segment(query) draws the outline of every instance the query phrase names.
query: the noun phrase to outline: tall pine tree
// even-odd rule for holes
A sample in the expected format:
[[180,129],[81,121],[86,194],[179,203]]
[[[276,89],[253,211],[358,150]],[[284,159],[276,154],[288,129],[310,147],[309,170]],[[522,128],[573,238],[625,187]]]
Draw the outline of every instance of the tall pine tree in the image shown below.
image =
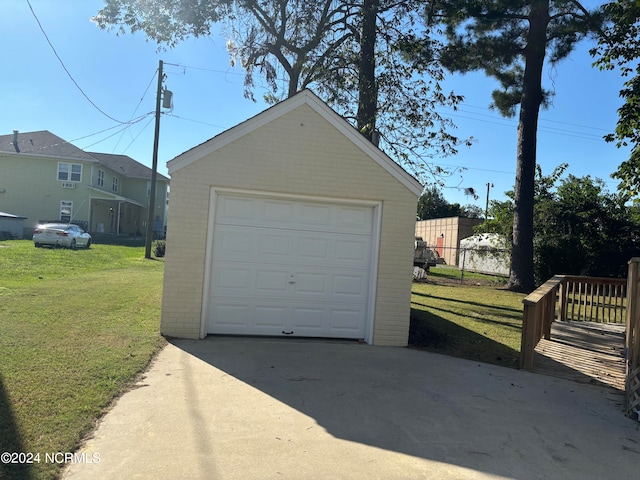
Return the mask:
[[429,3],[426,14],[430,22],[443,25],[448,44],[439,61],[450,71],[466,72],[480,70],[499,81],[501,88],[493,92],[493,106],[506,116],[514,116],[519,109],[515,189],[511,276],[508,287],[514,291],[529,292],[535,287],[533,262],[533,225],[534,189],[538,117],[540,108],[546,104],[549,94],[542,89],[542,75],[546,62],[553,64],[567,57],[577,42],[598,29],[602,19],[600,11],[589,11],[578,2],[571,0],[436,0]]

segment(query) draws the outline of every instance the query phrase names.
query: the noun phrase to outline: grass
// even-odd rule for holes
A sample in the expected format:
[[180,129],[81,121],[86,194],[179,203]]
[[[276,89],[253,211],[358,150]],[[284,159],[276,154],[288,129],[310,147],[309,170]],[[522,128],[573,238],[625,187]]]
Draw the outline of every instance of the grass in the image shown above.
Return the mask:
[[0,433],[0,452],[29,452],[41,454],[41,462],[30,465],[0,465],[0,478],[29,479],[52,479],[58,476],[61,465],[44,461],[45,454],[52,452],[72,452],[114,399],[129,387],[164,342],[159,332],[163,262],[144,259],[144,248],[94,244],[90,250],[34,249],[32,241],[0,241]]
[[501,276],[484,274],[467,271],[461,271],[458,267],[452,266],[439,265],[431,268],[430,269],[428,277],[436,281],[456,281],[460,283],[478,284],[485,285],[494,285],[498,286],[505,285],[507,281],[507,278]]
[[410,338],[410,346],[448,355],[514,368],[518,366],[520,347],[522,319],[522,301],[524,295],[511,292],[494,286],[426,283],[414,283],[412,291]]

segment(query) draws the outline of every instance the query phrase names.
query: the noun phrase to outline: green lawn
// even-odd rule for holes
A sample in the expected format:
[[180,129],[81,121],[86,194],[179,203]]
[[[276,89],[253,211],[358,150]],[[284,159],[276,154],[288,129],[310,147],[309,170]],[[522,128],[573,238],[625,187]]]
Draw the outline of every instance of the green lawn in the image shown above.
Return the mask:
[[452,284],[446,285],[431,283],[414,283],[412,293],[410,340],[412,346],[435,352],[508,367],[517,368],[519,357],[523,308],[522,301],[525,295],[511,292],[499,287],[488,285],[481,286]]
[[41,453],[40,462],[25,466],[0,464],[0,478],[30,479],[49,479],[58,476],[60,465],[45,462],[45,453],[72,452],[114,398],[128,388],[164,342],[159,332],[163,262],[144,259],[144,248],[93,244],[90,250],[34,249],[32,241],[0,241],[0,452],[22,452]]

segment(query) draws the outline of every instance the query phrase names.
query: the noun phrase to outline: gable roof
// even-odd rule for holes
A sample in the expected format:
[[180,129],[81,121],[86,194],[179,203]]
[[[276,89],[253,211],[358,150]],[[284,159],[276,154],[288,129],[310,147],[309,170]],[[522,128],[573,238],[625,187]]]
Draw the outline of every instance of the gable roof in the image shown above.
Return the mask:
[[0,152],[19,155],[21,154],[25,155],[51,157],[62,159],[77,160],[82,160],[90,162],[96,162],[96,159],[81,149],[46,130],[41,131],[17,133],[17,141],[19,152],[17,152],[13,142],[14,138],[14,134],[0,136]]
[[[48,157],[65,160],[79,160],[101,164],[115,172],[130,178],[151,179],[151,169],[128,156],[122,155],[87,152],[46,130],[41,131],[17,133],[19,153],[17,152],[14,143],[14,134],[0,136],[0,152],[18,155],[24,155]],[[166,177],[157,172],[157,179],[164,181],[170,180]]]
[[[90,155],[94,157],[98,160],[98,162],[111,170],[130,178],[151,179],[152,169],[125,155],[90,152]],[[169,179],[157,172],[157,179],[165,181],[169,181]]]
[[423,186],[413,177],[381,150],[362,135],[349,123],[309,90],[306,89],[275,105],[253,117],[191,149],[179,155],[166,163],[170,174],[242,137],[305,104],[309,106],[368,156],[408,189],[417,195],[422,192]]

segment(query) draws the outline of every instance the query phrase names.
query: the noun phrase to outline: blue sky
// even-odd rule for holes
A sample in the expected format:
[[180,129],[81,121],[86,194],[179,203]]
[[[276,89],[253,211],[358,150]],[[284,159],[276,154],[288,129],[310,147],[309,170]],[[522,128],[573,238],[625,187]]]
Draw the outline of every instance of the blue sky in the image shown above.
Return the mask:
[[[257,104],[243,97],[243,71],[230,66],[223,36],[187,40],[174,49],[158,52],[155,44],[147,41],[142,33],[120,35],[100,30],[89,20],[103,5],[102,0],[30,0],[43,28],[71,76],[96,106],[111,117],[125,123],[155,110],[156,73],[159,59],[165,61],[166,85],[174,94],[173,116],[163,115],[161,120],[158,171],[166,176],[166,161],[258,113],[268,107],[260,101],[263,90],[256,89]],[[0,26],[0,41],[3,46],[4,65],[0,93],[0,134],[11,134],[14,128],[22,132],[48,130],[88,151],[125,154],[151,167],[154,123],[152,114],[135,124],[123,127],[97,110],[83,95],[68,76],[46,40],[25,0],[4,0]],[[546,175],[562,162],[569,163],[568,172],[578,176],[588,175],[604,179],[611,191],[617,184],[609,177],[620,163],[628,158],[629,151],[604,142],[601,137],[614,129],[621,100],[617,97],[623,81],[616,72],[601,72],[591,67],[587,43],[583,43],[567,60],[544,73],[545,88],[555,91],[552,108],[541,112],[538,137],[538,161]],[[461,137],[474,136],[475,142],[471,148],[462,148],[458,155],[432,160],[455,171],[447,180],[443,193],[448,202],[485,206],[487,183],[492,184],[490,199],[501,199],[514,184],[516,155],[517,119],[506,119],[488,108],[495,82],[480,73],[449,77],[445,86],[466,98],[458,112],[442,109],[458,126],[456,133]],[[473,187],[481,197],[476,200],[463,194],[463,187]]]

